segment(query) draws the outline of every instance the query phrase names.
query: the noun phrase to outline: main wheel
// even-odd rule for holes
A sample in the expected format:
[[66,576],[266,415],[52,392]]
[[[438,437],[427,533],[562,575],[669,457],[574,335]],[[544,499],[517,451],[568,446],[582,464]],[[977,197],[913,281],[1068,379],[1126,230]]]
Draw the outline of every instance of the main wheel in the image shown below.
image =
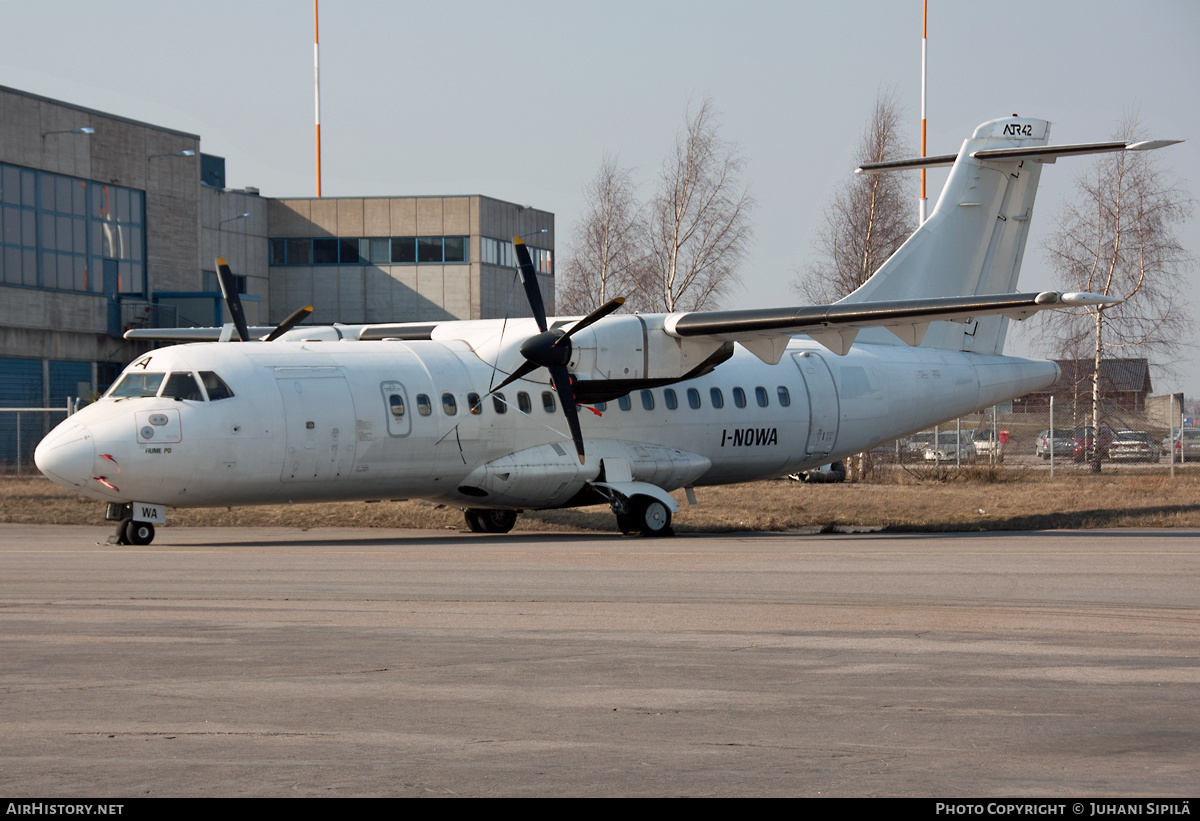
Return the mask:
[[512,530],[516,522],[517,512],[509,510],[467,509],[464,514],[468,527],[472,532],[483,533],[506,533]]
[[143,546],[151,544],[155,535],[155,529],[153,523],[134,521],[130,521],[127,525],[125,531],[125,538],[128,544]]
[[664,503],[650,496],[638,495],[626,500],[624,512],[617,512],[618,527],[623,534],[650,537],[672,535],[671,524],[671,512]]

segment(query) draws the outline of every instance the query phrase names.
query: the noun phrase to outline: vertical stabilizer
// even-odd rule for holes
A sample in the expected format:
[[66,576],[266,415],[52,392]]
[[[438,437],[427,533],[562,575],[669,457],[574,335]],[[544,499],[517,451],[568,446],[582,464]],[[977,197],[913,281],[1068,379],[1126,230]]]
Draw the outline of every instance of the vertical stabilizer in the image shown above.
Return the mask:
[[[1042,165],[1040,161],[1027,157],[982,159],[973,155],[982,151],[1043,146],[1047,142],[1050,123],[1039,119],[1012,117],[985,122],[964,142],[933,212],[922,226],[889,258],[867,282],[840,302],[853,303],[932,297],[1015,293]],[[992,315],[969,323],[931,322],[920,345],[924,347],[991,353],[1001,353],[1009,319]],[[900,340],[886,329],[864,329],[858,340],[900,344]]]

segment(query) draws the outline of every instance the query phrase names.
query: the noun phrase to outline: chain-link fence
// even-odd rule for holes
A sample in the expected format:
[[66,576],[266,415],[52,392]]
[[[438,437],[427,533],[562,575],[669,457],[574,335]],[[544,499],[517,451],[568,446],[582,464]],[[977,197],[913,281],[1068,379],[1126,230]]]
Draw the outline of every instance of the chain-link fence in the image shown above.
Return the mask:
[[12,408],[0,407],[0,475],[13,477],[34,476],[40,475],[33,461],[33,456],[37,445],[46,434],[77,409],[77,400],[69,400],[65,406],[54,408],[38,408],[24,407]]
[[986,466],[1000,470],[1047,471],[1052,473],[1095,470],[1097,454],[1101,472],[1135,469],[1169,471],[1173,466],[1200,463],[1200,459],[1175,443],[1178,427],[1169,426],[1172,417],[1160,412],[1134,411],[1111,408],[1102,414],[1098,433],[1090,423],[1090,416],[1069,406],[1052,412],[1004,413],[992,408],[883,445],[847,460],[848,479],[878,480],[899,469],[916,472]]

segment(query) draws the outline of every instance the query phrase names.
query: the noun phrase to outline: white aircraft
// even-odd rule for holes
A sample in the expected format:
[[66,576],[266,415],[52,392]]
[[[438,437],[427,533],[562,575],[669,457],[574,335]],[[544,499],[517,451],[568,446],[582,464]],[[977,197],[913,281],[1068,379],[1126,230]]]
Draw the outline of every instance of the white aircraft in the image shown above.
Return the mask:
[[[1058,377],[1055,364],[1002,356],[1007,322],[1046,309],[1113,302],[1086,293],[1014,293],[1042,165],[1065,155],[1158,148],[1169,141],[1047,146],[1049,122],[1016,117],[983,123],[957,154],[882,164],[858,171],[954,165],[933,214],[861,288],[831,306],[616,316],[617,299],[587,317],[547,321],[528,251],[514,239],[533,319],[296,328],[311,309],[302,309],[276,328],[247,328],[236,293],[223,287],[234,322],[222,329],[136,330],[128,338],[205,342],[160,348],[133,361],[103,398],[68,418],[41,441],[34,458],[43,473],[63,486],[106,503],[120,543],[149,544],[168,507],[207,507],[280,503],[421,498],[461,507],[472,532],[508,532],[520,510],[609,503],[625,534],[666,535],[679,504],[668,492],[683,487],[694,504],[694,486],[764,479],[804,470],[1049,385]],[[231,274],[219,259],[223,286]]]

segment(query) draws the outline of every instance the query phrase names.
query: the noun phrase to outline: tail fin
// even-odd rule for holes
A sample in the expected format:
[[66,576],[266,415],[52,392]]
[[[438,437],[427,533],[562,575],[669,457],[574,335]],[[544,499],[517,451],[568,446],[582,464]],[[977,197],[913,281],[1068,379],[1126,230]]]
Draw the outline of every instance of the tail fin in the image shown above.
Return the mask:
[[[1050,122],[1016,117],[995,120],[980,125],[962,147],[935,208],[923,225],[859,288],[840,302],[853,303],[932,297],[1015,293],[1042,164],[1055,158],[1027,150],[1047,144]],[[966,324],[933,322],[921,343],[925,347],[992,353],[1002,352],[1008,319],[991,315]],[[890,169],[949,164],[950,156],[859,169],[868,173]],[[863,330],[860,341],[895,342],[883,328]]]

